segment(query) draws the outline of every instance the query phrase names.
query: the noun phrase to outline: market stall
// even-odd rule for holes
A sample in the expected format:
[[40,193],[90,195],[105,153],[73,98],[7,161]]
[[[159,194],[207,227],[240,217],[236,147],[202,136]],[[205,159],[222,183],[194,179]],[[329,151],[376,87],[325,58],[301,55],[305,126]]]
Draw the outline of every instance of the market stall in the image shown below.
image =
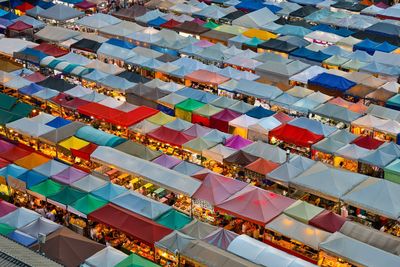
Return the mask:
[[399,157],[400,151],[399,147],[391,142],[390,143],[386,143],[380,147],[374,150],[367,154],[363,157],[359,159],[359,172],[367,175],[380,178],[384,178],[384,168],[392,162]]
[[345,146],[334,152],[334,167],[338,167],[354,172],[358,172],[359,168],[359,159],[370,153],[370,150],[356,145],[354,144],[349,144]]
[[262,158],[260,158],[255,161],[246,166],[245,165],[244,171],[245,169],[245,175],[246,179],[250,181],[255,185],[259,187],[265,187],[265,181],[264,179],[266,175],[278,167],[279,167],[279,164],[273,162]]

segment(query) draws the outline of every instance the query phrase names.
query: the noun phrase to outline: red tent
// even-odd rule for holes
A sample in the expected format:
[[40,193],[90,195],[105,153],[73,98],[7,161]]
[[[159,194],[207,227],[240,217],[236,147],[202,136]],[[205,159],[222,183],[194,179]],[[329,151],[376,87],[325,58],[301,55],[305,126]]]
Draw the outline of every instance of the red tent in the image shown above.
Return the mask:
[[311,145],[316,143],[324,138],[324,136],[313,133],[312,132],[302,128],[288,124],[284,124],[274,129],[269,132],[269,136],[270,138],[274,137],[279,140],[283,141],[286,143],[293,144],[297,146],[306,147],[310,147]]
[[175,27],[180,24],[181,24],[181,23],[173,19],[170,20],[160,25],[161,28],[166,28],[171,29]]
[[225,109],[220,112],[210,117],[210,127],[213,128],[217,129],[223,132],[228,132],[229,130],[229,122],[234,119],[240,116],[242,114],[237,113],[237,112],[226,109]]
[[78,107],[78,112],[84,115],[92,117],[97,119],[102,120],[109,122],[113,121],[114,118],[120,116],[125,113],[125,112],[115,109],[99,104],[95,102],[92,102],[85,105]]
[[217,174],[211,173],[206,176],[201,185],[197,190],[192,197],[195,199],[204,200],[214,206],[219,204],[230,197],[234,194],[248,185],[247,183]]
[[93,3],[85,0],[81,2],[74,5],[74,7],[79,9],[86,10],[92,8],[96,8],[97,5],[94,3]]
[[46,79],[47,77],[42,74],[39,72],[35,72],[29,75],[24,77],[26,79],[34,83],[40,82]]
[[7,150],[0,151],[0,157],[8,161],[13,162],[19,159],[29,155],[33,152],[16,146],[14,146]]
[[69,53],[69,51],[61,48],[55,45],[47,43],[41,43],[41,44],[33,48],[33,49],[38,50],[48,55],[56,57],[60,57]]
[[279,164],[278,164],[262,158],[259,158],[259,159],[250,164],[244,168],[262,175],[265,175],[280,166]]
[[63,93],[60,93],[60,94],[52,98],[51,101],[63,107],[67,108],[71,110],[75,110],[81,106],[87,105],[88,104],[92,102],[90,102],[76,97],[72,97]]
[[19,11],[25,12],[33,8],[34,6],[27,2],[23,2],[22,4],[14,8],[17,10],[21,10]]
[[381,145],[386,142],[378,140],[370,136],[361,136],[357,138],[352,142],[352,143],[360,147],[371,150],[374,150],[381,146]]
[[89,161],[90,159],[90,155],[95,151],[98,146],[96,144],[90,143],[90,144],[78,150],[74,149],[71,148],[71,153],[76,157],[78,157],[85,160]]
[[2,217],[13,211],[17,209],[16,206],[1,199],[0,200],[0,217]]
[[164,237],[172,232],[172,230],[158,224],[151,220],[129,211],[119,207],[112,204],[107,204],[101,208],[96,210],[88,215],[88,218],[93,221],[99,222],[109,226],[127,234],[135,239],[139,240],[151,246],[154,246],[154,243],[158,241]]
[[22,31],[33,28],[33,26],[22,21],[18,21],[8,26],[7,29],[13,31]]
[[0,168],[6,167],[6,166],[10,164],[10,162],[2,158],[0,158]]
[[283,124],[288,122],[292,120],[293,118],[286,114],[282,112],[278,112],[276,113],[272,116]]
[[223,212],[252,222],[263,226],[281,213],[288,207],[295,202],[295,200],[252,186],[247,186],[222,203],[216,206],[215,209]]
[[190,136],[181,132],[171,129],[170,129],[163,126],[159,128],[148,134],[148,137],[161,141],[161,142],[170,144],[176,146],[180,146],[185,143],[195,138],[195,137]]
[[141,107],[136,108],[133,110],[122,114],[116,117],[112,118],[110,122],[118,126],[127,127],[131,126],[145,119],[154,115],[159,112],[159,111],[149,107],[143,106],[139,106]]
[[346,219],[328,210],[325,210],[313,218],[309,221],[309,225],[311,225],[326,231],[333,233],[340,230],[340,229],[344,223],[345,223]]

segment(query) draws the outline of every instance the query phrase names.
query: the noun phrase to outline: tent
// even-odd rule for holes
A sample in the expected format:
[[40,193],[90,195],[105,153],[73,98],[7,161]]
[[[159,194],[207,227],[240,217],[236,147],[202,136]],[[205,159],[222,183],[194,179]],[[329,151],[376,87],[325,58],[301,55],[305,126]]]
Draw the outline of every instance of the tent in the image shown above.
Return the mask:
[[55,194],[49,195],[47,198],[47,202],[48,202],[57,206],[61,207],[66,208],[66,206],[71,204],[77,200],[85,196],[85,192],[75,189],[69,186],[67,186]]
[[32,169],[48,162],[50,159],[41,155],[37,153],[32,153],[15,161],[13,162],[16,164],[24,168],[28,169]]
[[234,135],[226,140],[224,144],[226,146],[234,149],[238,149],[238,150],[246,147],[253,143],[253,142],[238,135]]
[[12,212],[18,208],[14,206],[14,205],[10,203],[5,201],[6,200],[0,200],[0,218]]
[[28,193],[43,200],[48,196],[55,194],[63,189],[63,185],[60,184],[49,179],[40,183],[29,188],[29,189]]
[[119,150],[126,153],[146,160],[153,160],[163,154],[161,153],[163,152],[153,150],[143,145],[129,140],[115,147],[115,149]]
[[184,131],[188,129],[193,126],[193,124],[189,122],[178,118],[178,119],[173,120],[173,121],[166,124],[164,124],[166,128],[169,128],[178,131]]
[[39,219],[21,228],[20,227],[20,231],[31,236],[35,238],[38,238],[40,233],[41,234],[48,235],[62,227],[58,224],[51,221],[43,217],[40,217]]
[[190,122],[192,121],[192,114],[195,110],[200,108],[204,106],[204,104],[196,100],[192,99],[189,98],[181,102],[176,105],[175,106],[175,116],[179,118],[183,119]]
[[340,94],[340,92],[343,92],[350,89],[352,87],[356,85],[357,84],[343,77],[327,73],[322,73],[308,80],[308,85],[319,90],[322,90],[322,92],[326,92],[335,95]]
[[182,132],[176,131],[163,126],[153,131],[148,134],[148,137],[158,140],[162,142],[176,146],[181,146],[185,143],[193,139],[194,139],[194,137],[189,135]]
[[314,266],[313,264],[298,258],[280,250],[248,236],[243,234],[233,240],[228,246],[227,251],[239,256],[261,266],[279,266],[285,267],[294,266],[300,266],[309,267]]
[[306,170],[291,181],[291,184],[295,187],[310,193],[336,202],[348,193],[348,192],[367,179],[367,176],[366,176],[327,166],[320,162],[318,162]]
[[260,120],[256,123],[248,127],[248,132],[247,136],[249,140],[256,141],[260,140],[263,141],[268,141],[268,135],[269,131],[281,125],[282,123],[274,117],[270,116],[271,117],[267,117]]
[[[295,201],[290,199],[256,187],[248,186],[233,195],[223,202],[215,207],[216,210],[254,222],[254,223],[263,225],[271,220],[278,215]],[[251,205],[248,203],[254,203]]]
[[209,127],[210,125],[210,117],[216,114],[221,111],[223,110],[210,104],[207,104],[193,111],[192,118],[191,122],[199,124]]
[[174,107],[181,102],[182,102],[187,99],[187,97],[174,93],[172,93],[168,95],[157,100],[157,104],[158,103],[157,109],[169,115],[174,116],[175,114]]
[[219,228],[219,229],[213,232],[202,240],[206,242],[221,249],[226,250],[231,242],[237,237],[239,236],[239,235],[223,228]]
[[230,129],[229,131],[231,134],[238,135],[244,138],[247,138],[249,125],[250,126],[255,124],[260,121],[257,119],[244,114],[230,121],[229,124]]
[[369,150],[373,150],[377,149],[382,145],[384,144],[384,141],[377,140],[370,136],[361,136],[352,141],[352,144],[354,144],[358,146],[359,147],[364,148]]
[[196,137],[202,137],[206,135],[212,131],[212,129],[204,126],[202,126],[198,124],[193,124],[191,127],[184,131],[182,132],[185,134],[189,136]]
[[218,230],[218,227],[199,221],[195,219],[194,220],[179,230],[182,233],[194,238],[199,239],[203,239],[212,233]]
[[171,169],[175,166],[182,162],[183,161],[178,158],[164,154],[162,154],[162,155],[152,161],[152,162],[162,166],[166,168]]
[[227,147],[221,144],[218,144],[210,149],[204,150],[202,152],[202,156],[208,159],[214,160],[218,162],[222,163],[224,159],[235,153],[238,150],[228,147]]
[[206,150],[218,144],[216,142],[208,141],[208,140],[201,137],[199,137],[194,139],[193,139],[182,145],[183,148],[187,150],[191,151],[198,154],[202,154],[202,150]]
[[80,17],[84,15],[84,13],[72,8],[65,5],[59,4],[57,4],[47,9],[41,10],[38,14],[39,17],[42,17],[47,19],[54,20],[59,22],[63,22],[76,18]]
[[11,233],[16,230],[15,228],[10,226],[6,224],[0,224],[0,234],[3,235],[7,235]]
[[86,194],[68,206],[68,211],[72,213],[76,214],[81,217],[86,218],[88,214],[102,207],[108,203],[108,202],[104,200],[94,196],[90,194]]
[[6,224],[12,227],[19,229],[38,219],[40,216],[39,214],[33,211],[27,209],[23,207],[22,207],[15,210],[0,218],[0,223],[2,224]]
[[109,201],[122,194],[128,191],[127,190],[127,189],[121,186],[111,183],[106,183],[105,185],[91,192],[92,195],[107,201]]
[[[77,266],[84,262],[87,258],[96,253],[104,248],[104,245],[100,244],[70,230],[65,227],[63,227],[48,236],[47,235],[45,244],[40,244],[41,249],[47,256],[60,264],[68,267]],[[36,250],[39,248],[39,244],[34,245],[31,249]]]
[[246,166],[245,165],[245,169],[250,171],[254,172],[263,176],[277,168],[279,165],[279,164],[266,160],[262,158],[260,158]]
[[8,238],[24,246],[28,247],[32,245],[37,242],[37,239],[33,237],[18,230],[15,230],[7,235]]
[[218,113],[210,117],[210,126],[223,132],[228,132],[229,122],[230,121],[235,118],[240,116],[240,114],[234,111],[225,109]]
[[114,266],[118,263],[124,260],[129,256],[126,254],[110,246],[108,246],[88,258],[84,261],[84,264],[89,266],[108,267]]
[[45,176],[34,171],[30,170],[25,172],[20,175],[13,175],[8,174],[7,179],[7,181],[8,185],[14,188],[19,190],[24,191],[27,189],[48,179],[48,176]]
[[400,185],[386,180],[373,178],[372,177],[365,180],[352,189],[352,190],[342,197],[343,201],[353,206],[361,208],[382,216],[384,216],[392,219],[396,219],[399,217],[400,213],[399,207],[397,203],[399,203],[399,195],[394,193],[399,187]]
[[310,220],[325,210],[321,208],[308,203],[304,201],[298,200],[286,209],[283,213],[290,217],[291,217],[298,221],[303,223],[308,224]]
[[332,233],[339,231],[344,223],[346,222],[346,219],[335,213],[331,211],[325,210],[309,220],[308,224],[316,227],[325,231]]
[[275,138],[284,142],[296,145],[298,146],[309,147],[314,144],[323,139],[323,135],[316,134],[306,129],[296,126],[288,124],[284,124],[274,129],[269,132],[269,138]]
[[[353,264],[360,265],[390,266],[396,266],[400,264],[399,257],[354,239],[346,236],[338,232],[336,232],[320,244],[321,250],[328,252],[328,254],[334,255],[343,259]],[[361,250],[364,252],[360,254]]]
[[76,132],[75,136],[86,141],[97,144],[98,145],[105,146],[109,146],[113,147],[118,145],[124,142],[126,140],[111,134],[106,133],[97,129],[93,128],[89,126],[85,126],[81,128]]
[[146,120],[151,123],[156,124],[161,126],[169,123],[174,121],[176,118],[167,114],[166,114],[163,112],[159,112],[154,115],[147,118]]
[[203,181],[202,184],[193,195],[193,198],[205,201],[207,201],[210,205],[215,206],[223,202],[237,192],[243,189],[247,184],[238,180],[219,175],[213,174],[208,174]]
[[174,209],[173,209],[158,217],[155,221],[155,222],[168,228],[174,230],[179,230],[192,221],[192,219],[188,216]]
[[354,112],[350,110],[349,111],[349,107],[344,107],[329,103],[327,103],[318,107],[312,111],[312,113],[328,118],[330,118],[349,124],[355,120],[362,116],[362,114]]
[[101,208],[96,210],[89,214],[89,218],[90,220],[102,223],[119,230],[151,246],[156,242],[163,238],[172,232],[171,230],[165,227],[158,224],[153,221],[138,215],[125,209],[119,207],[112,204],[107,204]]
[[159,265],[154,263],[153,262],[142,257],[136,254],[130,254],[129,256],[114,266],[117,267],[159,267]]
[[52,179],[65,184],[70,184],[81,179],[87,175],[89,174],[87,173],[74,167],[68,167],[68,168],[52,176]]

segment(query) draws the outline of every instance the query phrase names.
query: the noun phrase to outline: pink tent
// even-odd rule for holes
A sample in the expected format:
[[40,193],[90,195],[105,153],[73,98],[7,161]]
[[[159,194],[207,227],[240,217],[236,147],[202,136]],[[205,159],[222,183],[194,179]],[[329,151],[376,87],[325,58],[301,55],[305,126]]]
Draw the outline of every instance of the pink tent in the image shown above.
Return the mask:
[[204,200],[208,202],[214,206],[219,204],[230,197],[234,194],[248,185],[247,183],[237,180],[220,175],[219,174],[209,173],[204,179],[201,185],[197,190],[192,197],[196,199]]
[[79,180],[88,175],[88,173],[73,167],[70,167],[57,174],[52,176],[53,179],[64,184],[68,184],[68,185],[74,182]]
[[234,119],[240,116],[242,114],[237,113],[237,112],[226,109],[225,109],[210,117],[210,127],[219,130],[223,132],[228,132],[229,128],[229,122]]
[[248,186],[238,192],[222,203],[216,206],[215,209],[230,215],[232,215],[243,219],[263,226],[280,214],[288,207],[295,202],[295,200],[252,186]]
[[179,163],[183,161],[179,159],[174,157],[169,156],[165,154],[164,154],[151,161],[158,164],[162,166],[170,169],[179,164]]
[[198,18],[196,18],[191,22],[194,22],[200,25],[206,24],[204,23],[206,22]]
[[238,135],[236,135],[227,139],[224,145],[227,147],[233,148],[239,150],[253,143],[253,142]]
[[214,45],[214,43],[212,43],[206,40],[201,40],[197,42],[192,45],[202,48],[204,48],[209,47]]
[[223,228],[219,228],[219,229],[213,232],[203,239],[203,241],[220,248],[226,250],[231,242],[239,235],[231,231],[227,230]]
[[0,200],[0,217],[2,217],[13,211],[17,209],[16,206],[1,199]]
[[309,223],[311,225],[319,228],[326,231],[333,233],[340,230],[340,229],[344,223],[345,223],[346,219],[336,214],[331,211],[325,210],[310,220]]

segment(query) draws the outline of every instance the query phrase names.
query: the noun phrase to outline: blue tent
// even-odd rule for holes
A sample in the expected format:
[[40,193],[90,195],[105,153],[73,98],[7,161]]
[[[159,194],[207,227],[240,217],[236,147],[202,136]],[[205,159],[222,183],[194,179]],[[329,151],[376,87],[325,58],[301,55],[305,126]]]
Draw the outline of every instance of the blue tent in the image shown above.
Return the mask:
[[11,164],[1,169],[0,170],[0,175],[4,177],[8,178],[8,176],[11,176],[15,178],[18,178],[28,171],[28,170],[24,168],[14,164]]
[[174,168],[173,166],[173,170],[186,175],[190,176],[195,174],[200,171],[204,169],[202,166],[192,163],[185,161],[183,161],[177,165]]
[[160,25],[161,25],[167,22],[168,21],[160,17],[158,17],[154,19],[147,22],[148,26],[155,27],[160,27]]
[[105,200],[110,201],[116,197],[128,191],[126,188],[112,183],[107,183],[107,184],[91,192],[94,196],[98,197]]
[[331,55],[328,55],[320,51],[316,52],[313,52],[306,56],[306,59],[311,60],[309,61],[322,62],[327,59],[331,57]]
[[81,128],[75,133],[75,136],[79,138],[95,144],[97,145],[114,147],[126,141],[126,140],[120,137],[102,131],[94,128],[90,126],[85,126]]
[[10,1],[5,1],[0,3],[1,6],[7,7],[11,6],[12,10],[13,9],[18,6],[22,4],[23,4],[23,2],[19,0],[8,0]]
[[332,90],[344,92],[345,91],[356,85],[356,83],[347,79],[346,78],[331,74],[327,73],[322,73],[318,75],[307,81],[309,85],[314,85],[323,87]]
[[266,4],[263,0],[245,0],[235,6],[236,9],[238,9],[250,12],[255,11],[261,9],[265,7],[269,9],[271,12],[275,13],[283,9],[275,5]]
[[60,117],[57,117],[51,121],[45,124],[48,126],[55,128],[59,128],[71,123],[71,121],[64,119]]
[[37,1],[35,5],[38,6],[43,9],[47,9],[55,5],[53,2],[49,2],[40,0],[38,1]]
[[396,95],[387,100],[386,104],[385,105],[386,107],[397,110],[400,110],[400,94],[396,94]]
[[126,41],[113,38],[112,38],[108,40],[107,39],[106,43],[123,48],[130,49],[132,49],[136,47],[137,46],[131,43]]
[[343,37],[347,37],[353,34],[354,32],[348,29],[344,28],[339,28],[337,29],[332,27],[325,24],[319,24],[317,25],[312,27],[311,30],[316,31],[321,31],[329,33],[332,33]]
[[37,50],[30,48],[25,48],[25,49],[14,54],[14,58],[15,57],[19,59],[28,61],[35,64],[39,64],[42,59],[48,56],[48,55],[38,50]]
[[385,41],[385,42],[382,43],[375,47],[375,50],[378,51],[389,53],[397,49],[398,47],[391,44]]
[[300,98],[296,97],[286,93],[284,93],[282,94],[273,100],[272,99],[271,104],[277,105],[285,108],[289,108],[290,109],[292,105],[300,100]]
[[7,235],[7,237],[18,243],[23,245],[24,246],[28,247],[32,245],[37,242],[37,239],[29,235],[17,230],[14,231]]
[[0,17],[6,19],[11,20],[18,19],[16,18],[20,17],[15,14],[11,12],[8,12],[8,13]]
[[29,188],[44,181],[48,179],[48,177],[37,172],[32,170],[31,170],[27,172],[26,172],[22,175],[18,177],[18,179],[25,182],[27,188]]
[[283,26],[276,30],[275,32],[282,35],[287,35],[303,37],[308,34],[314,31],[308,29],[301,26],[291,25],[283,25]]
[[31,95],[40,91],[44,89],[42,86],[38,85],[35,83],[31,83],[31,84],[20,89],[19,88],[19,93],[21,93],[27,95]]
[[300,128],[306,129],[314,133],[319,135],[323,135],[326,137],[330,135],[335,132],[338,128],[331,126],[327,125],[315,120],[309,119],[304,117],[300,117],[295,119],[288,122],[288,124],[299,127]]
[[218,97],[219,96],[215,95],[205,92],[191,88],[184,88],[175,92],[176,94],[190,98],[207,104],[217,99]]
[[398,76],[400,73],[400,68],[398,68],[394,66],[387,65],[375,62],[372,62],[367,65],[360,68],[361,72],[362,71],[373,73],[386,75],[393,76]]
[[290,55],[292,57],[305,58],[315,52],[313,51],[303,47],[302,47],[300,48],[299,48],[291,52]]
[[302,5],[310,5],[314,6],[324,1],[325,0],[291,0],[288,2],[296,3]]
[[275,114],[275,112],[264,108],[260,106],[258,106],[245,113],[248,116],[259,119],[271,116]]
[[60,0],[60,1],[70,4],[74,4],[74,5],[82,2],[84,0]]
[[375,53],[375,49],[379,44],[367,38],[362,41],[358,43],[353,46],[353,51],[360,50],[364,51],[371,55],[372,55]]

